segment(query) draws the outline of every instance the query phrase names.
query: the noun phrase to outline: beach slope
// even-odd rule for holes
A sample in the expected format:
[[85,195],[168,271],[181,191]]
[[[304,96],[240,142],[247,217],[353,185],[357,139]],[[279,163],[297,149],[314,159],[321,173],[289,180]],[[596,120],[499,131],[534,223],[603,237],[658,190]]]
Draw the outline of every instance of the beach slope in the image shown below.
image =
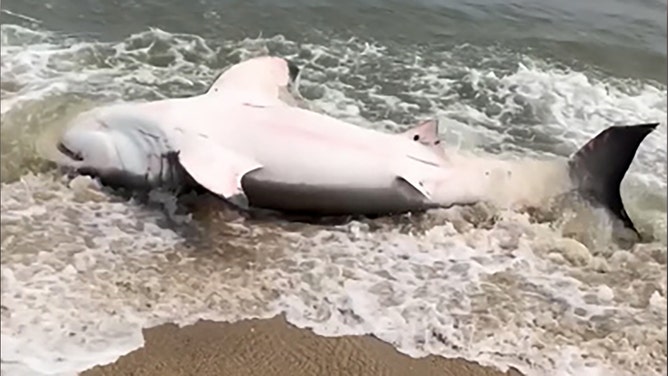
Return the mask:
[[420,359],[415,359],[400,353],[389,345],[371,336],[322,337],[314,334],[311,330],[299,329],[289,324],[280,316],[266,320],[246,320],[233,323],[221,323],[204,321],[182,328],[172,324],[161,325],[144,331],[146,346],[120,358],[117,362],[103,366],[97,366],[84,372],[82,376],[118,376],[122,375],[143,376],[151,375],[170,376],[183,376],[187,375],[210,376],[232,375],[237,376],[265,375],[280,376],[358,375],[363,376],[505,376],[521,376],[513,369],[505,373],[461,359],[448,359],[432,356]]

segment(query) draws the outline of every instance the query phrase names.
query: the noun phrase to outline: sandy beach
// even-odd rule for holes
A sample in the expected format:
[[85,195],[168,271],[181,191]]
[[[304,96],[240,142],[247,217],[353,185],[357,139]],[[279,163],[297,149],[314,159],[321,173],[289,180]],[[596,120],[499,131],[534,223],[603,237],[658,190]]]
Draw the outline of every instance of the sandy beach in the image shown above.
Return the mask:
[[171,323],[144,330],[145,346],[121,358],[113,364],[98,366],[84,372],[81,376],[139,376],[154,375],[167,376],[196,375],[200,376],[243,375],[302,376],[329,375],[401,376],[405,375],[434,376],[521,376],[519,372],[512,370],[506,373],[463,360],[434,357],[415,359],[398,352],[389,345],[370,336],[354,336],[330,338],[317,336],[309,330],[299,329],[289,324],[280,316],[266,320],[246,320],[230,324],[202,321],[190,326],[179,328]]

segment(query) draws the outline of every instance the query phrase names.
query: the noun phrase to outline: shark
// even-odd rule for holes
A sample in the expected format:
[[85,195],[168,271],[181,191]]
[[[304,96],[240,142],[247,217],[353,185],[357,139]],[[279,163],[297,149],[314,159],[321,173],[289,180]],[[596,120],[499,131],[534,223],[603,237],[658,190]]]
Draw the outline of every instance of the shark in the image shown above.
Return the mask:
[[189,97],[115,104],[95,108],[78,115],[57,141],[57,154],[48,159],[77,173],[97,177],[103,184],[137,190],[166,186],[177,187],[197,185],[242,209],[259,209],[319,216],[360,215],[378,216],[487,202],[507,208],[536,205],[556,196],[572,192],[603,208],[626,227],[637,233],[636,227],[626,211],[620,193],[620,185],[642,142],[659,124],[655,123],[610,126],[591,139],[570,157],[544,160],[507,160],[494,155],[470,155],[445,148],[439,136],[439,121],[427,118],[401,132],[385,132],[359,126],[301,106],[297,85],[301,69],[289,60],[273,55],[245,60],[224,70],[205,93]]

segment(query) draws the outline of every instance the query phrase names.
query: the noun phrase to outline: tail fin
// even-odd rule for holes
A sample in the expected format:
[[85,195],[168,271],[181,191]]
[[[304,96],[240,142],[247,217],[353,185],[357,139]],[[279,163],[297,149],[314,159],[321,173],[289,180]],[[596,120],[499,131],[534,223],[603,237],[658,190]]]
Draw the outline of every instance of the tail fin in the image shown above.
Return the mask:
[[620,185],[627,171],[633,160],[639,146],[646,136],[657,127],[659,122],[629,126],[613,126],[603,131],[593,138],[571,157],[569,164],[571,178],[577,185],[578,189],[585,198],[606,208],[627,227],[639,235],[637,230],[625,210],[620,193]]

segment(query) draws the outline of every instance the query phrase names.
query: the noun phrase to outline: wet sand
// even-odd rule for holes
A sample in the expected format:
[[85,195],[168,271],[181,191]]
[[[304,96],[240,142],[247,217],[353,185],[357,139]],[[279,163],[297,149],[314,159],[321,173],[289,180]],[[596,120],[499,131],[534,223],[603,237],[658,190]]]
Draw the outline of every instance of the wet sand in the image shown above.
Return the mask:
[[144,334],[146,346],[120,358],[117,362],[104,366],[97,366],[85,372],[81,376],[141,376],[152,375],[169,376],[186,375],[209,376],[245,376],[249,375],[294,376],[346,375],[375,376],[503,376],[522,376],[514,370],[505,373],[464,360],[433,357],[414,359],[398,352],[389,345],[371,336],[321,337],[314,334],[309,330],[299,329],[289,324],[281,316],[266,320],[246,320],[231,324],[204,321],[182,328],[168,324],[145,330]]

